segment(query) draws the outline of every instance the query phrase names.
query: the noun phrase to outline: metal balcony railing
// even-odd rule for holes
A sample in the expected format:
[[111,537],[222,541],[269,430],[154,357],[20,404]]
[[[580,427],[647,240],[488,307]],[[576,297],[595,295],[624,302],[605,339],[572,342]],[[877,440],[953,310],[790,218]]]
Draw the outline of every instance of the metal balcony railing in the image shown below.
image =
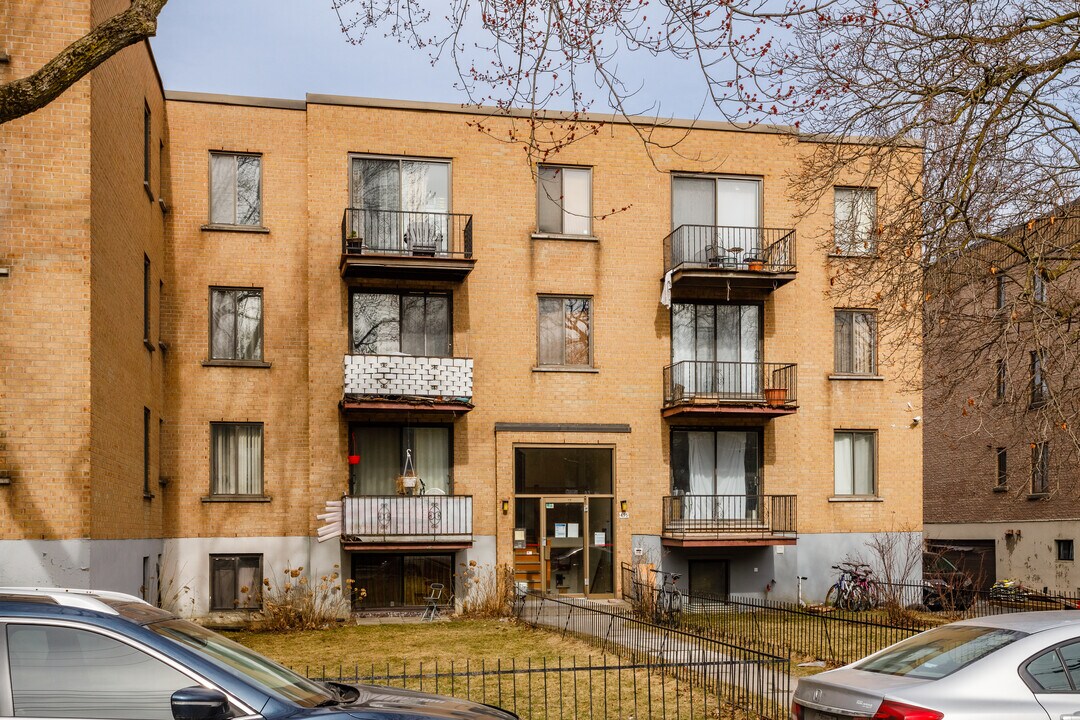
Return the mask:
[[742,404],[765,405],[776,407],[793,406],[797,401],[797,365],[786,363],[766,363],[707,361],[682,361],[666,367],[664,371],[664,403],[670,405],[705,400]]
[[348,208],[344,212],[341,225],[342,239],[342,254],[346,256],[371,255],[385,255],[467,259],[472,259],[472,215],[462,214]]
[[795,230],[775,228],[692,225],[681,225],[664,239],[665,271],[680,269],[712,269],[726,271],[785,273],[795,272],[796,266],[795,249]]
[[790,537],[797,533],[797,495],[774,495],[752,494],[748,495],[685,495],[667,496],[663,498],[663,536],[678,539],[721,539],[727,536],[749,537],[765,539],[776,536]]
[[472,542],[472,496],[432,495],[412,496],[349,496],[344,499],[342,540],[357,542],[428,543]]

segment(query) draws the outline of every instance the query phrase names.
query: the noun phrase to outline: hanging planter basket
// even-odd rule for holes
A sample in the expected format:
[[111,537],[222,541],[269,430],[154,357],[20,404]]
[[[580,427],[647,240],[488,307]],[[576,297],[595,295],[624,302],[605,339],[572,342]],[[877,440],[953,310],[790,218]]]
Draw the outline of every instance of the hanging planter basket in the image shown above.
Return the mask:
[[406,452],[406,458],[402,473],[397,478],[396,484],[398,493],[403,495],[408,494],[412,494],[419,483],[420,479],[414,468],[412,460],[412,452],[410,448]]

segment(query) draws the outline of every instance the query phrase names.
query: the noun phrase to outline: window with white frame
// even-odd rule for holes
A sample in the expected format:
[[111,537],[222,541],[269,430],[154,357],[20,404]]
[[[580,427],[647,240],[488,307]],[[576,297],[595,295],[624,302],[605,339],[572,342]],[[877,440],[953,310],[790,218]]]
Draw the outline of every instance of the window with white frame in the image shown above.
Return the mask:
[[876,211],[876,190],[871,188],[848,188],[836,187],[834,191],[834,237],[835,253],[842,255],[872,255],[876,250],[875,237]]
[[210,359],[215,360],[248,361],[260,362],[263,357],[262,288],[210,288]]
[[211,423],[211,495],[261,495],[263,491],[263,425],[259,423]]
[[865,310],[836,310],[834,324],[834,350],[835,372],[839,374],[872,375],[876,374],[876,324],[874,312]]
[[540,296],[538,304],[539,309],[538,330],[538,361],[540,366],[592,366],[591,329],[591,297]]
[[876,431],[834,431],[834,495],[839,496],[872,496],[876,494]]
[[218,225],[261,226],[261,156],[249,154],[210,152],[210,224]]
[[585,168],[539,165],[537,182],[538,190],[537,208],[539,232],[544,233],[589,236],[591,232],[591,169]]

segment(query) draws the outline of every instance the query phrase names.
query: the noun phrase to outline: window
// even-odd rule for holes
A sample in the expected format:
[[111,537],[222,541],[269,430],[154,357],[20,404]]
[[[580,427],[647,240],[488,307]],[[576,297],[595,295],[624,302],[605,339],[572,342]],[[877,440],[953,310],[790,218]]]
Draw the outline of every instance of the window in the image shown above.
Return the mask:
[[257,610],[261,608],[261,590],[263,582],[262,567],[262,555],[258,554],[248,555],[210,555],[211,581],[210,610],[214,611],[241,610]]
[[151,412],[149,408],[144,407],[143,420],[143,489],[144,497],[151,497],[150,484],[150,476],[151,444],[150,439],[151,417]]
[[1072,692],[1072,686],[1056,650],[1052,649],[1030,661],[1025,668],[1027,674],[1037,686],[1039,690],[1049,692]]
[[357,354],[404,354],[421,357],[446,357],[451,355],[451,337],[450,296],[446,294],[422,293],[381,293],[355,292],[352,296],[352,353]]
[[350,178],[351,204],[358,212],[349,214],[352,225],[348,231],[365,247],[377,251],[401,252],[405,250],[417,255],[437,255],[447,251],[450,203],[450,163],[445,161],[419,160],[402,158],[352,157]]
[[1074,547],[1073,540],[1069,539],[1059,539],[1055,541],[1057,556],[1058,561],[1074,561]]
[[872,431],[835,431],[834,436],[834,491],[837,496],[855,495],[860,496],[873,496],[876,491],[875,475],[876,471],[875,451],[876,433]]
[[1004,309],[1006,302],[1006,291],[1005,276],[999,272],[996,276],[995,280],[996,286],[995,305],[995,309],[999,310]]
[[539,366],[591,366],[592,362],[590,337],[591,333],[591,298],[541,296],[538,303],[539,311]]
[[1033,494],[1044,494],[1049,492],[1049,442],[1032,443],[1031,449],[1032,453],[1031,486]]
[[426,605],[425,596],[430,595],[432,582],[442,583],[445,587],[443,601],[447,600],[448,589],[453,587],[454,569],[454,556],[450,554],[429,554],[415,555],[375,553],[368,554],[356,553],[352,555],[352,577],[357,588],[364,588],[366,595],[363,599],[363,608],[417,607]]
[[855,668],[863,671],[916,679],[935,680],[943,678],[1014,642],[1028,636],[1025,632],[972,625],[950,624],[932,629],[898,643],[872,657],[858,663]]
[[350,430],[350,453],[360,457],[360,463],[350,466],[350,491],[353,495],[386,496],[397,494],[396,477],[402,474],[407,452],[411,452],[413,467],[423,483],[423,489],[428,493],[450,494],[452,490],[452,456],[450,428],[445,426],[380,426],[354,425]]
[[1003,447],[998,447],[996,450],[997,476],[997,487],[1004,487],[1007,483],[1007,450]]
[[261,423],[211,423],[211,495],[261,495],[263,491],[263,427]]
[[261,156],[248,154],[222,153],[210,153],[210,224],[222,225],[261,226]]
[[876,319],[873,311],[851,310],[836,310],[835,314],[834,331],[834,348],[835,372],[842,374],[874,375],[876,371]]
[[679,497],[674,499],[674,515],[687,520],[712,521],[755,518],[765,510],[758,507],[762,451],[762,435],[755,431],[728,430],[718,431],[692,430],[673,430],[671,436],[672,494]]
[[148,192],[150,192],[151,166],[151,139],[152,133],[151,112],[148,104],[144,103],[144,145],[143,149],[144,159],[144,176],[143,180],[144,186]]
[[[673,267],[685,263],[704,264],[710,267],[745,267],[746,258],[762,258],[761,227],[762,223],[761,210],[762,181],[756,178],[693,176],[674,176],[672,187],[672,223],[671,250]],[[781,262],[781,258],[774,257],[772,262]]]
[[1047,282],[1041,271],[1037,269],[1034,272],[1032,282],[1032,296],[1035,302],[1044,303],[1047,301]]
[[587,168],[574,168],[541,165],[538,169],[538,198],[537,202],[538,222],[538,230],[543,233],[578,235],[591,235],[591,170]]
[[252,361],[263,361],[262,288],[210,288],[210,359],[215,360]]
[[876,190],[868,188],[834,188],[834,233],[835,253],[842,255],[866,255],[875,253]]
[[151,263],[147,255],[144,254],[143,300],[143,342],[148,348],[152,350],[150,335],[151,313]]
[[667,390],[674,399],[697,396],[714,396],[718,398],[760,400],[762,380],[761,351],[762,305],[726,305],[673,303],[671,308],[672,346],[671,386]]
[[998,360],[996,364],[996,382],[995,395],[997,400],[1004,400],[1007,388],[1006,383],[1006,376],[1007,366],[1005,360]]
[[119,720],[134,718],[145,720],[172,720],[171,695],[177,690],[197,684],[195,680],[151,656],[125,643],[91,631],[59,626],[10,624],[6,632],[14,716],[50,718],[93,718]]
[[1031,396],[1030,405],[1033,407],[1038,407],[1046,403],[1049,394],[1045,375],[1044,358],[1042,351],[1032,351],[1030,355],[1031,361]]

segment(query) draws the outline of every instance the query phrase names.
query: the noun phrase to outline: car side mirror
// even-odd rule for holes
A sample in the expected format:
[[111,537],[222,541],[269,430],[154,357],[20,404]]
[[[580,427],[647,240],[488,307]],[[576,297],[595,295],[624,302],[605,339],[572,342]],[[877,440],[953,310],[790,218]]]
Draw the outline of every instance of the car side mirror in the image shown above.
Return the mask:
[[171,695],[171,709],[174,720],[225,720],[230,716],[228,699],[221,691],[200,686],[193,686],[178,690]]

